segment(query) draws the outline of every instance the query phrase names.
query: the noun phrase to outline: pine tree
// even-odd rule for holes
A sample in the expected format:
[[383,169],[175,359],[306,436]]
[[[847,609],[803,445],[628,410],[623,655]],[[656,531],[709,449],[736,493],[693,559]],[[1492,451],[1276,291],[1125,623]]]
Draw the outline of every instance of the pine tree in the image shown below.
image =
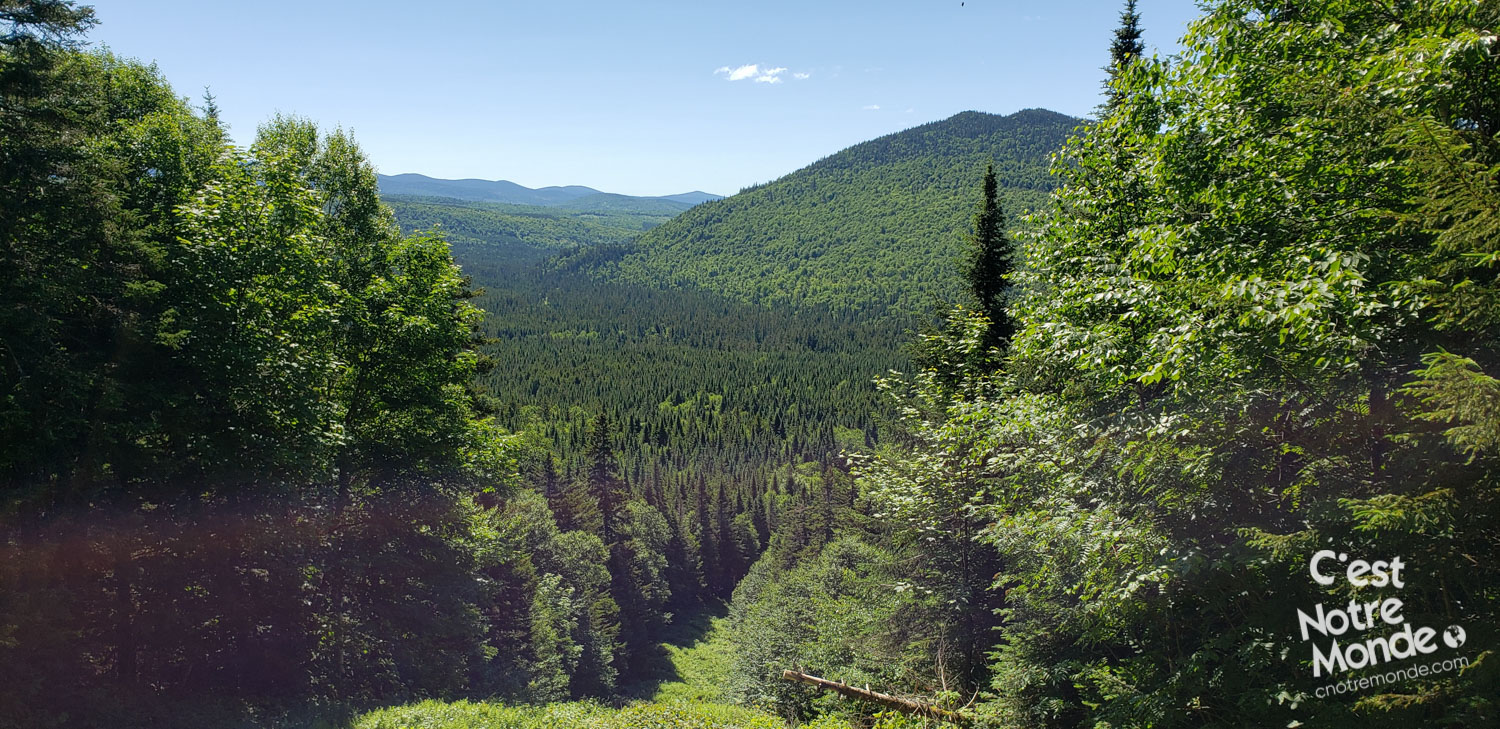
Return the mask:
[[1108,74],[1105,83],[1106,103],[1104,109],[1108,111],[1114,108],[1120,100],[1120,92],[1116,90],[1116,79],[1125,69],[1144,53],[1144,45],[1140,40],[1143,30],[1139,26],[1140,15],[1136,11],[1136,0],[1126,0],[1126,5],[1120,16],[1120,25],[1116,30],[1110,47],[1111,59],[1109,66],[1105,69]]
[[703,578],[706,586],[712,592],[722,588],[722,580],[719,533],[714,521],[713,505],[708,494],[706,480],[700,473],[695,480],[694,515],[696,522]]
[[615,544],[618,539],[619,512],[623,507],[625,500],[611,443],[609,418],[604,412],[596,417],[590,435],[587,457],[589,465],[588,482],[592,494],[597,502],[602,519],[601,537],[607,546]]
[[602,534],[604,529],[603,520],[591,484],[581,481],[572,481],[562,488],[560,496],[550,502],[557,526],[562,531],[582,531],[597,535]]
[[205,118],[217,124],[219,121],[221,110],[217,103],[216,97],[206,85],[203,93],[201,110]]
[[549,453],[541,462],[536,480],[536,488],[551,504],[561,496],[563,490],[557,469],[556,456]]
[[981,310],[990,320],[987,344],[996,346],[1009,340],[1014,333],[1014,325],[1006,312],[1005,306],[1009,285],[1006,278],[1011,269],[1011,245],[1004,232],[1005,218],[997,198],[997,179],[992,163],[985,174],[983,185],[983,202],[974,219],[974,232],[970,241],[969,261],[966,272],[969,287]]
[[0,21],[8,30],[0,39],[0,49],[12,53],[25,60],[35,60],[34,55],[51,51],[75,48],[82,44],[81,35],[97,23],[92,6],[77,6],[73,0],[14,0],[0,4]]

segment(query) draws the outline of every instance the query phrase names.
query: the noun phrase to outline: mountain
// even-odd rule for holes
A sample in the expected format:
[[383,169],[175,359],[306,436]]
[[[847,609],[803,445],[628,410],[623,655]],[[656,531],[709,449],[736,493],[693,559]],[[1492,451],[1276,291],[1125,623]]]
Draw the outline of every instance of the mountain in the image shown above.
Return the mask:
[[549,187],[534,189],[504,180],[491,181],[475,179],[449,180],[433,178],[418,174],[408,173],[390,176],[377,175],[380,192],[387,195],[409,195],[452,198],[462,200],[505,203],[527,205],[556,205],[601,192],[592,188],[579,186]]
[[394,175],[377,175],[380,190],[383,195],[438,197],[469,201],[541,206],[556,206],[567,205],[600,195],[618,199],[615,209],[629,209],[629,201],[641,201],[641,209],[662,209],[662,205],[677,206],[674,211],[684,209],[708,200],[720,199],[715,195],[699,191],[656,197],[616,195],[584,186],[553,186],[533,189],[505,180],[492,181],[475,179],[446,180],[413,173]]
[[668,200],[685,203],[689,205],[696,205],[704,202],[721,199],[724,197],[700,191],[692,191],[692,192],[663,196],[660,199]]
[[987,164],[994,163],[999,178],[1001,199],[1013,230],[1024,213],[1043,204],[1054,183],[1048,173],[1049,157],[1082,121],[1051,111],[1031,109],[1004,116],[970,111],[850,147],[772,182],[746,189],[731,197],[699,204],[626,246],[576,253],[569,264],[599,277],[659,287],[691,287],[715,290],[745,301],[771,305],[803,305],[907,315],[928,309],[935,301],[958,299],[961,293],[959,263]]

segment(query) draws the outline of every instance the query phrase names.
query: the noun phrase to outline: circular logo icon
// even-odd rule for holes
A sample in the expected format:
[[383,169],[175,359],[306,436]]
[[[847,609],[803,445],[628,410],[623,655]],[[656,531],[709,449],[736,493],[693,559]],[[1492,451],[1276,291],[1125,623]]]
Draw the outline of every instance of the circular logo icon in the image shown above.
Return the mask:
[[1466,639],[1466,634],[1463,628],[1458,625],[1451,625],[1444,631],[1443,638],[1444,643],[1450,648],[1456,649],[1463,645]]

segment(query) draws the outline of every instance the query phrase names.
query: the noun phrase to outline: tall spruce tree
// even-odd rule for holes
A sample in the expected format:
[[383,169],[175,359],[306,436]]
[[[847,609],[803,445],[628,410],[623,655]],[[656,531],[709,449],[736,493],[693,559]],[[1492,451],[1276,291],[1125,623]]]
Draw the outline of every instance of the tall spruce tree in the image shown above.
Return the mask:
[[601,537],[606,545],[613,545],[618,539],[620,510],[624,507],[625,496],[610,438],[610,423],[607,414],[601,412],[594,421],[590,436],[587,458],[589,463],[588,482],[602,517]]
[[965,272],[970,290],[978,303],[979,309],[990,321],[986,343],[993,347],[1011,339],[1015,329],[1005,309],[1008,284],[1006,278],[1011,269],[1011,244],[1005,234],[1005,218],[997,197],[997,180],[993,164],[988,167],[983,183],[983,200],[974,220],[974,232],[970,240],[969,260]]
[[1105,82],[1106,103],[1104,107],[1105,111],[1111,110],[1118,104],[1120,97],[1116,80],[1125,69],[1144,53],[1144,44],[1140,41],[1143,30],[1139,25],[1140,16],[1137,10],[1136,0],[1126,0],[1125,7],[1120,16],[1120,25],[1115,31],[1113,40],[1110,47],[1111,58],[1110,63],[1105,69],[1108,75]]

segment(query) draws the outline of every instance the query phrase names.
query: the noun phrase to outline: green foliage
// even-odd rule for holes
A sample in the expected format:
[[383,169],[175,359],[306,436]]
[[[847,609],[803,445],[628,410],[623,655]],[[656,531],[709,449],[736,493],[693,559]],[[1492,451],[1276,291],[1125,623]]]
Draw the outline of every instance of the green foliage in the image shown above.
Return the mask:
[[508,729],[541,729],[545,727],[592,727],[611,712],[605,707],[591,703],[555,704],[543,707],[508,706],[496,703],[478,703],[460,700],[451,703],[437,700],[429,700],[414,704],[377,710],[358,717],[353,723],[355,729],[485,729],[501,727]]
[[527,686],[526,694],[539,702],[555,701],[567,697],[569,677],[575,673],[583,649],[573,638],[579,627],[575,611],[572,588],[564,584],[560,575],[546,574],[537,586],[532,609],[532,629],[529,637],[531,650],[536,654],[536,662],[532,670],[533,675]]
[[423,175],[409,173],[378,177],[382,191],[390,196],[445,198],[452,202],[458,201],[508,204],[520,207],[546,207],[588,212],[616,212],[673,215],[705,200],[718,199],[715,195],[699,191],[658,197],[640,197],[608,193],[581,186],[547,187],[532,189],[504,180],[491,181],[472,179],[452,180],[431,178]]
[[1046,111],[1028,110],[1006,117],[970,112],[857,145],[775,181],[747,189],[728,199],[704,203],[645,235],[622,256],[587,262],[600,277],[669,288],[695,288],[721,292],[736,299],[773,306],[823,306],[834,310],[910,316],[923,312],[935,300],[953,300],[963,287],[952,263],[960,257],[964,215],[975,204],[974,190],[986,166],[993,163],[1001,182],[1000,200],[1007,209],[1022,211],[1039,208],[1053,183],[1046,173],[1046,157],[1057,149],[1078,120]]
[[643,500],[633,499],[626,503],[619,536],[619,568],[615,574],[616,580],[625,582],[620,589],[627,635],[635,634],[637,643],[647,636],[656,636],[670,616],[664,610],[671,596],[671,587],[667,578],[667,553],[672,534],[671,527],[661,513]]
[[90,6],[78,7],[70,0],[13,0],[0,7],[0,21],[6,24],[6,34],[0,37],[0,44],[7,54],[6,62],[21,65],[38,60],[35,55],[45,54],[52,47],[74,47],[79,41],[75,38],[97,22]]
[[[1493,722],[1487,647],[1493,645],[1494,515],[1499,501],[1492,455],[1495,338],[1490,267],[1494,114],[1493,7],[1458,3],[1386,8],[1341,1],[1273,8],[1232,1],[1214,4],[1189,33],[1181,60],[1136,60],[1119,74],[1117,104],[1068,146],[1055,168],[1065,184],[1024,235],[1017,334],[998,374],[975,357],[974,329],[960,313],[925,346],[934,365],[897,384],[910,437],[860,467],[861,484],[896,537],[943,536],[943,515],[971,513],[997,557],[1000,628],[982,717],[1005,726],[1397,726]],[[1424,575],[1399,594],[1413,625],[1461,623],[1481,636],[1479,668],[1349,696],[1317,698],[1308,648],[1295,632],[1295,609],[1359,598],[1347,585],[1326,592],[1306,577],[1307,557],[1328,545],[1358,555],[1399,554]],[[962,573],[962,558],[942,557],[927,564],[948,580]]]
[[1452,425],[1445,433],[1449,441],[1459,450],[1471,455],[1493,455],[1500,451],[1500,381],[1481,373],[1473,360],[1444,352],[1425,354],[1422,360],[1426,367],[1413,373],[1422,378],[1406,387],[1404,392],[1419,399],[1423,407],[1420,418]]
[[542,557],[542,570],[560,574],[575,590],[575,617],[577,625],[575,640],[582,648],[578,667],[571,676],[571,692],[576,697],[607,695],[615,688],[618,672],[617,657],[621,652],[619,614],[619,606],[610,592],[611,576],[607,567],[609,550],[596,535],[579,531],[561,532],[548,546]]
[[781,572],[770,557],[758,562],[736,590],[730,616],[733,639],[737,653],[729,685],[730,695],[742,702],[791,717],[808,718],[818,712],[835,710],[836,697],[781,679],[783,669],[798,670],[858,685],[875,685],[887,690],[925,689],[925,674],[909,644],[921,631],[918,616],[905,610],[907,599],[901,594],[913,586],[893,581],[901,573],[890,554],[849,537],[831,543],[787,572]]
[[[172,724],[192,724],[206,716],[272,716],[294,707],[456,693],[490,680],[488,665],[519,627],[485,619],[516,596],[487,588],[477,575],[492,567],[517,592],[534,582],[500,534],[476,518],[475,495],[507,490],[516,472],[511,439],[483,415],[470,384],[483,368],[468,289],[441,238],[402,237],[376,193],[374,173],[352,139],[291,118],[271,121],[248,151],[229,147],[215,119],[196,116],[149,67],[67,48],[55,27],[4,48],[5,113],[0,115],[0,146],[7,158],[0,196],[6,245],[0,296],[5,328],[0,425],[7,443],[0,465],[4,493],[0,615],[0,696],[6,725]],[[88,16],[64,3],[10,3],[3,10],[58,23],[84,24]]]
[[523,491],[507,498],[495,508],[478,510],[476,533],[484,537],[480,548],[482,576],[494,587],[487,617],[491,632],[487,642],[494,654],[479,687],[500,695],[544,699],[606,695],[613,689],[618,670],[617,655],[623,650],[619,642],[619,607],[611,595],[611,573],[606,565],[608,552],[596,533],[558,530],[546,500],[541,495]]
[[[151,348],[170,306],[157,301],[164,291],[179,221],[174,211],[193,197],[219,154],[219,130],[193,116],[153,71],[103,54],[80,54],[37,45],[23,29],[18,47],[6,46],[2,56],[6,112],[0,119],[0,155],[4,155],[0,201],[0,234],[6,242],[4,273],[0,275],[0,325],[4,331],[4,365],[0,372],[0,438],[8,444],[0,458],[0,476],[11,495],[49,481],[68,484],[51,496],[86,500],[101,486],[104,468],[122,473],[171,466],[158,446],[163,428],[151,407],[124,409],[122,399],[146,397],[159,402],[188,398],[192,389],[165,383],[151,389],[132,386],[132,380],[156,364],[138,356],[120,366],[111,361],[115,345],[135,352]],[[64,452],[93,454],[58,471]],[[49,8],[60,13],[61,3],[24,3],[15,10]]]

